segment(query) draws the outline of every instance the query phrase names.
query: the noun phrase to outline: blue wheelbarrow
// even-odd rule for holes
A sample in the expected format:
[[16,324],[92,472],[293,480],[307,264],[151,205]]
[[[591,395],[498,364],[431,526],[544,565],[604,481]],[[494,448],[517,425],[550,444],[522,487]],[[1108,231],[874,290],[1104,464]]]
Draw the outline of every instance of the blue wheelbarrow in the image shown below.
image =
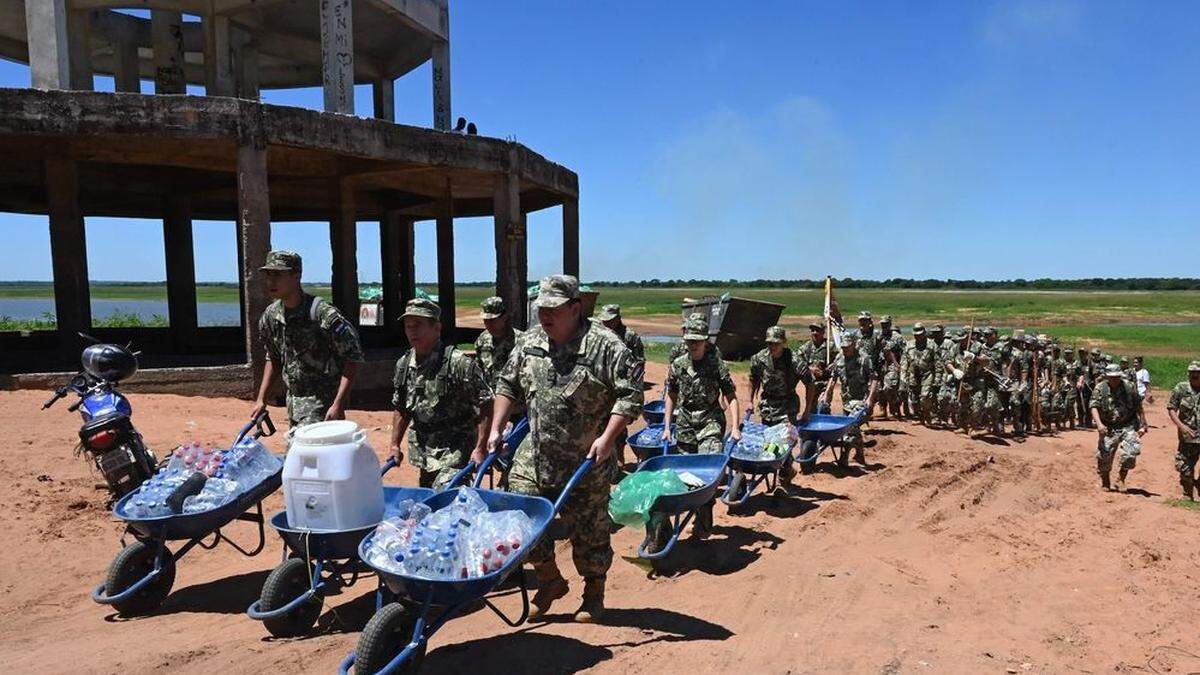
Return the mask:
[[651,423],[628,438],[627,443],[640,462],[661,454],[669,454],[675,451],[676,445],[674,439],[675,425],[671,424],[672,439],[669,444],[664,444],[661,437],[664,424],[660,423]]
[[[774,459],[753,459],[738,457],[731,450],[727,467],[728,478],[725,489],[720,498],[725,505],[734,507],[743,505],[761,484],[765,487],[765,492],[769,494],[774,492],[779,484],[779,475],[784,466],[794,461],[792,453],[796,442],[790,442],[785,453]],[[749,413],[743,425],[743,433],[766,431],[768,425],[749,421]],[[736,442],[731,449],[738,447]]]
[[703,486],[685,493],[659,496],[651,506],[648,514],[652,523],[657,519],[664,519],[670,532],[669,537],[657,550],[649,551],[651,536],[639,546],[638,557],[655,562],[666,557],[674,547],[682,531],[695,516],[698,510],[714,501],[716,493],[724,475],[733,445],[732,440],[726,440],[725,452],[716,454],[668,454],[667,444],[663,442],[663,454],[647,459],[638,466],[637,471],[672,470],[680,474],[689,473],[704,481]]
[[[325,595],[354,585],[361,576],[374,574],[374,569],[359,558],[359,544],[375,529],[376,525],[336,532],[313,532],[288,526],[285,512],[279,512],[270,519],[271,526],[279,533],[285,544],[282,561],[265,580],[260,597],[245,611],[250,618],[261,621],[274,637],[293,637],[308,633],[319,618]],[[436,494],[435,490],[426,488],[384,486],[385,511],[407,499],[422,502]],[[445,490],[459,485],[476,470],[475,462],[469,462],[441,489]],[[506,445],[518,446],[528,429],[527,421],[522,419],[505,439]],[[489,469],[500,453],[494,453],[486,459],[478,477],[491,476]],[[381,469],[381,476],[396,466],[395,458],[389,458]]]
[[643,419],[650,425],[662,425],[665,415],[665,398],[650,401],[644,404],[642,414]]
[[[510,556],[501,569],[479,577],[459,580],[435,580],[401,574],[376,568],[382,584],[377,595],[377,610],[362,632],[355,652],[347,656],[340,665],[339,673],[345,675],[351,672],[381,674],[416,672],[421,666],[430,637],[444,624],[467,608],[481,601],[511,627],[520,626],[528,617],[530,602],[525,577],[520,571],[522,564],[586,472],[592,468],[593,460],[587,459],[576,470],[554,503],[544,498],[483,489],[478,492],[490,511],[519,510],[530,516],[535,528],[533,537],[520,555]],[[514,573],[518,574],[523,610],[517,619],[510,619],[488,599],[487,595]],[[434,512],[446,506],[455,498],[454,492],[441,492],[424,501]],[[360,558],[372,540],[373,533],[360,544]],[[485,473],[480,471],[475,480],[477,488]]]
[[[228,503],[208,511],[155,517],[133,517],[126,514],[126,505],[137,493],[129,493],[113,506],[114,515],[127,523],[126,533],[133,535],[134,542],[123,547],[110,564],[105,582],[98,585],[91,594],[93,601],[114,607],[122,616],[134,616],[148,613],[159,607],[169,594],[175,578],[176,562],[196,546],[209,550],[224,541],[246,557],[255,556],[263,550],[265,541],[262,501],[281,486],[282,468]],[[221,533],[221,528],[236,520],[243,520],[258,524],[258,543],[254,548],[247,550]],[[267,412],[263,412],[240,430],[233,443],[235,447],[253,430],[252,438],[257,439],[275,434],[275,428]],[[187,541],[177,552],[172,552],[165,544],[169,541]],[[214,535],[211,543],[205,541],[209,535]]]
[[[800,442],[799,462],[803,473],[811,473],[815,468],[816,461],[826,449],[830,451],[838,465],[844,468],[848,465],[852,442],[846,440],[846,435],[857,429],[865,419],[866,410],[852,416],[823,414],[814,414],[803,424],[796,427]],[[862,447],[862,437],[856,437],[853,445],[858,448]]]

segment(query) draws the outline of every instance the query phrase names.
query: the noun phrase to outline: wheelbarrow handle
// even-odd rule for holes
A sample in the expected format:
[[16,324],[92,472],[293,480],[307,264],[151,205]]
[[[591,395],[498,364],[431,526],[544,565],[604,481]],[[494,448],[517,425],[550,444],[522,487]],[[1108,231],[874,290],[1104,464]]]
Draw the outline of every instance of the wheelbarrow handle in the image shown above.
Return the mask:
[[461,469],[446,483],[437,491],[440,492],[458,486],[466,476],[470,474],[476,467],[476,463],[474,461],[470,461]]
[[386,474],[392,469],[398,466],[395,456],[390,456],[381,467],[380,472],[381,477]]
[[553,506],[553,515],[557,515],[565,504],[570,494],[582,479],[585,474],[594,466],[594,460],[589,457],[584,460],[571,477],[566,484],[555,502]]
[[522,417],[509,431],[504,437],[496,451],[488,454],[484,461],[479,464],[473,485],[476,489],[480,487],[484,476],[488,473],[492,466],[500,457],[516,450],[513,440],[517,440],[518,445],[527,434],[529,429],[528,417]]
[[670,440],[662,440],[662,455],[668,455],[670,450]]
[[731,456],[732,452],[737,447],[738,441],[734,440],[731,435],[730,437],[726,439],[723,453],[727,456]]
[[269,411],[264,409],[250,420],[246,425],[242,427],[235,439],[233,445],[235,446],[241,443],[251,429],[255,429],[254,438],[267,437],[274,435],[276,428],[270,417]]

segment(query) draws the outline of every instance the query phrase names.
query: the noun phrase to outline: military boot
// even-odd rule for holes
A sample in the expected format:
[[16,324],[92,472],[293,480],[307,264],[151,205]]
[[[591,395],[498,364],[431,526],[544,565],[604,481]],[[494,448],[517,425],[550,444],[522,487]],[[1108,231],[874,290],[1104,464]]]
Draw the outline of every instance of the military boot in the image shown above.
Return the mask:
[[860,439],[855,445],[854,461],[862,466],[866,465],[864,446]]
[[1107,473],[1101,473],[1100,476],[1102,488],[1107,491],[1111,489],[1110,479],[1110,475]]
[[1184,499],[1188,501],[1194,501],[1194,480],[1187,478],[1181,479],[1181,485]]
[[710,502],[697,510],[693,524],[692,535],[699,540],[705,540],[710,536],[713,524],[713,503]]
[[1115,485],[1115,492],[1125,492],[1125,481],[1128,471],[1127,469],[1123,468],[1119,472],[1118,478]]
[[574,621],[580,623],[595,623],[600,621],[605,611],[604,604],[605,584],[606,576],[585,578],[585,586],[581,605],[574,615]]
[[565,596],[569,590],[569,586],[554,562],[550,561],[533,566],[538,584],[538,589],[531,601],[531,606],[528,618],[532,620],[544,616],[554,601]]

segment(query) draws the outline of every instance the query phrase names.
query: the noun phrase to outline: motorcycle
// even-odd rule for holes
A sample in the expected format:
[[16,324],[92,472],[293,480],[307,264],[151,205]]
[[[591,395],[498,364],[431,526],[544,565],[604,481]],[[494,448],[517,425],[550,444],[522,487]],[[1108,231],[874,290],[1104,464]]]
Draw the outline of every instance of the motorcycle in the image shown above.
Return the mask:
[[83,420],[79,433],[80,442],[75,454],[86,453],[105,480],[114,501],[136,489],[156,471],[157,460],[131,422],[132,407],[127,398],[117,390],[117,384],[137,373],[137,353],[119,345],[103,343],[86,335],[82,336],[95,343],[83,349],[81,360],[83,368],[66,384],[56,389],[54,394],[41,408],[47,409],[72,392],[80,398],[67,408],[72,412],[78,410]]

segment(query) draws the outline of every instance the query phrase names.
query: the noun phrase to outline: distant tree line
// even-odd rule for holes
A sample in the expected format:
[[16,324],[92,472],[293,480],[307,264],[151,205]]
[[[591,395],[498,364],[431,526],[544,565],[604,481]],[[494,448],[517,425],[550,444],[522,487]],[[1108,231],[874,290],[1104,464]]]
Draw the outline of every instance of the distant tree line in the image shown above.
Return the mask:
[[[918,279],[896,278],[881,280],[847,278],[833,279],[835,288],[884,289],[976,290],[1114,290],[1153,291],[1200,290],[1200,278],[1149,278],[1019,279],[992,281],[949,279]],[[588,281],[588,285],[599,288],[735,288],[746,289],[763,288],[820,289],[824,287],[824,279],[813,280],[795,279],[760,279],[748,280],[726,279],[653,279],[637,281]],[[161,286],[165,281],[149,282],[92,281],[94,285]],[[0,286],[33,285],[51,285],[50,281],[0,281]],[[199,282],[197,286],[238,288],[237,282]],[[494,281],[457,282],[461,287],[493,287]],[[437,282],[419,282],[419,286],[435,286]],[[328,285],[328,281],[309,281],[317,284]]]

